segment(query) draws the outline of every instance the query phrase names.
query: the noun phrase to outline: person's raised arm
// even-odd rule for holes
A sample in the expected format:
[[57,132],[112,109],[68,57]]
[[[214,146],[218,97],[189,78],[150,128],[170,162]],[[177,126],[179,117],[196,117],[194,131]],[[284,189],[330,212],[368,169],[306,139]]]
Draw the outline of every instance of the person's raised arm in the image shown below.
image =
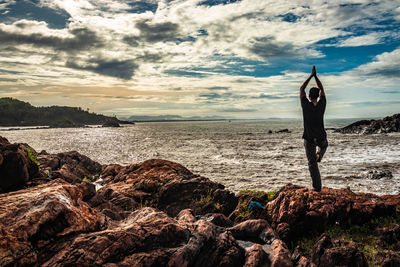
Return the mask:
[[325,94],[323,86],[321,82],[315,73],[314,77],[315,75],[315,78],[317,85],[320,90],[320,92],[319,96],[322,97],[320,96],[325,96]]
[[312,71],[312,73],[311,74],[302,85],[300,88],[300,98],[302,98],[307,95],[306,94],[305,90],[309,82],[312,78],[312,77],[316,75],[316,70],[314,65]]

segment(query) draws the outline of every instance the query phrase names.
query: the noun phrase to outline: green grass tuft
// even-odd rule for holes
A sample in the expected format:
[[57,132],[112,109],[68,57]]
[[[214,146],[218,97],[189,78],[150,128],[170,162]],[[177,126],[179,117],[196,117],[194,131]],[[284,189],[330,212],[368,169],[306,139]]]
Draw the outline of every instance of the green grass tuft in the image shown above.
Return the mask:
[[86,182],[92,183],[92,180],[88,179],[90,178],[85,177],[81,180],[83,181],[87,181]]
[[212,198],[211,193],[207,194],[209,195],[204,196],[202,195],[199,200],[196,201],[196,204],[200,205],[204,205],[212,201],[213,200],[213,196]]
[[[337,240],[345,241],[343,243],[356,246],[359,250],[363,252],[368,262],[369,266],[378,266],[378,262],[376,260],[376,256],[378,252],[394,251],[396,248],[381,241],[382,236],[373,234],[373,233],[377,227],[389,227],[389,229],[395,225],[400,225],[400,215],[393,217],[386,217],[374,218],[370,221],[362,225],[354,225],[350,227],[342,227],[338,225],[334,225],[327,228],[325,232],[327,235],[331,237],[332,241]],[[299,241],[300,249],[304,252],[304,256],[311,257],[314,244],[315,244],[320,234],[316,233],[313,233]]]
[[28,158],[32,161],[37,165],[39,166],[40,164],[37,160],[37,155],[33,149],[28,147],[24,149],[24,151]]

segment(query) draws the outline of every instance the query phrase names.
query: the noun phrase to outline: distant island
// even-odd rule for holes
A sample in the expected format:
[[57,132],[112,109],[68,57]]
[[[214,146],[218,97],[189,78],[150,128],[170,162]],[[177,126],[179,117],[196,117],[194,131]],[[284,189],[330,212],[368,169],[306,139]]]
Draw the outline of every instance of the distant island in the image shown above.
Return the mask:
[[90,112],[79,107],[58,106],[40,107],[33,107],[30,103],[21,101],[17,99],[6,97],[8,98],[0,98],[0,126],[39,126],[62,127],[80,127],[86,125],[106,125],[104,126],[123,124],[131,124],[131,122],[123,121],[116,118]]

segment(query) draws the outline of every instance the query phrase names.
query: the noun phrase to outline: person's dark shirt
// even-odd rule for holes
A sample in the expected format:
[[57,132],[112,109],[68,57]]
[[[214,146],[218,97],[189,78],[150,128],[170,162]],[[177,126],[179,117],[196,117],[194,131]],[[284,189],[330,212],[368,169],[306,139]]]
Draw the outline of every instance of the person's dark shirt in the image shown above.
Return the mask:
[[304,129],[303,138],[309,141],[313,141],[315,138],[320,141],[326,139],[326,131],[325,131],[323,118],[326,106],[326,98],[323,94],[320,98],[315,107],[313,103],[308,100],[306,96],[301,97],[301,103],[303,114],[303,119]]

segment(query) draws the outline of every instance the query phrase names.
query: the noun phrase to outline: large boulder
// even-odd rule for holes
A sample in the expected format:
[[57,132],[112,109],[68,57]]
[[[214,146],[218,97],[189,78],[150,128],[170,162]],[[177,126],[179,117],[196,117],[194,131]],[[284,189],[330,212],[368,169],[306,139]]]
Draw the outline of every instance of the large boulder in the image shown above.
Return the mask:
[[362,224],[375,217],[386,216],[396,216],[396,209],[398,209],[400,204],[400,195],[388,196],[384,196],[380,197],[372,194],[362,193],[354,193],[347,189],[340,189],[322,188],[320,193],[308,188],[289,184],[281,189],[274,200],[268,203],[266,208],[271,216],[272,226],[283,240],[297,240],[310,231],[322,233],[326,226],[335,224],[346,226],[357,224]]
[[28,145],[20,143],[10,144],[6,138],[0,137],[0,193],[18,190],[26,186],[27,182],[35,177],[39,176],[39,172],[38,163],[36,160],[37,154],[35,150]]
[[321,257],[319,266],[346,266],[363,267],[367,267],[368,265],[367,261],[363,253],[356,248],[352,247],[332,247],[334,248],[327,249]]
[[237,199],[234,194],[224,189],[223,185],[213,182],[207,178],[202,177],[194,174],[181,165],[170,161],[158,159],[152,159],[139,164],[134,164],[124,167],[117,165],[112,165],[105,168],[102,175],[105,186],[99,190],[98,194],[103,196],[103,202],[97,198],[95,206],[110,205],[105,203],[110,203],[114,206],[117,206],[124,210],[129,211],[145,206],[152,206],[164,211],[171,216],[176,216],[182,209],[191,208],[195,214],[217,213],[230,214],[237,204]]
[[99,175],[102,170],[102,165],[97,162],[90,159],[90,158],[75,151],[52,154],[42,151],[38,156],[37,160],[40,164],[40,168],[42,172],[46,174],[50,179],[54,179],[61,178],[70,183],[78,184],[85,178],[89,180],[93,179],[95,175]]
[[60,246],[66,245],[68,237],[78,233],[98,230],[105,225],[104,217],[97,211],[89,207],[86,203],[82,201],[82,192],[79,188],[59,179],[44,185],[3,194],[0,195],[0,266],[11,265],[32,265],[39,261],[53,250],[46,247],[53,244]]
[[42,266],[63,266],[68,265],[91,266],[95,265],[124,266],[243,266],[245,259],[245,253],[229,231],[219,231],[215,225],[203,220],[195,221],[194,217],[188,221],[187,216],[192,212],[188,210],[179,215],[176,219],[170,217],[165,213],[149,207],[145,207],[132,213],[125,219],[117,222],[110,223],[106,230],[90,233],[84,233],[77,236],[74,240],[45,262]]

